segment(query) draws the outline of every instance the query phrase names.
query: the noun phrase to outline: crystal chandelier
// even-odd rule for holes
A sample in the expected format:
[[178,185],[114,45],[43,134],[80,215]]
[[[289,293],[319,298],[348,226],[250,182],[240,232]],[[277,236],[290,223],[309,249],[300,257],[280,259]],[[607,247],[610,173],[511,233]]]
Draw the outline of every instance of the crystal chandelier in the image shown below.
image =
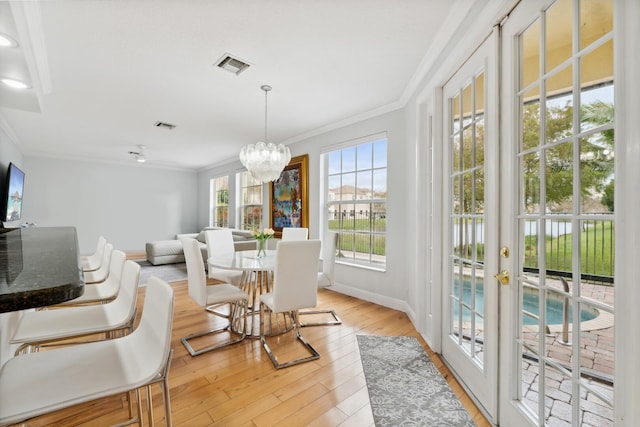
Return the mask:
[[254,178],[264,183],[278,179],[283,169],[289,163],[291,156],[289,148],[281,144],[276,145],[272,143],[267,143],[267,95],[272,86],[264,85],[260,87],[265,93],[265,119],[264,142],[259,142],[255,144],[249,144],[242,148],[239,155],[240,160]]

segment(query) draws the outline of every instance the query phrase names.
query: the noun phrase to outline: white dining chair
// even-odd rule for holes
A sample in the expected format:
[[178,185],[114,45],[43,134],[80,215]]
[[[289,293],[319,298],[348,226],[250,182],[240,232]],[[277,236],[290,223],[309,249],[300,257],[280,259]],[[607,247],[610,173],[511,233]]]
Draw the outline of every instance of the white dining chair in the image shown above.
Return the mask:
[[125,262],[123,269],[120,290],[117,297],[111,302],[103,304],[24,312],[16,327],[11,343],[19,345],[16,355],[26,351],[37,349],[41,346],[59,344],[61,341],[105,333],[109,337],[113,337],[118,333],[127,333],[132,330],[136,312],[136,304],[140,270],[140,265],[130,260]]
[[282,231],[281,241],[308,240],[308,228],[284,227],[283,226]]
[[142,424],[142,406],[139,389],[146,388],[149,425],[154,425],[150,386],[156,383],[161,384],[166,426],[172,426],[168,377],[171,355],[171,339],[174,305],[173,290],[169,284],[153,276],[147,286],[141,319],[138,326],[130,335],[111,340],[71,346],[17,356],[8,360],[0,370],[0,425],[17,424],[38,416],[83,403],[106,397],[124,394],[130,397],[134,390],[137,397],[137,418],[121,425],[136,423]]
[[[338,238],[337,232],[328,231],[325,235],[322,244],[322,271],[317,272],[317,284],[318,288],[324,288],[332,286],[335,282],[335,261]],[[339,325],[343,323],[334,309],[318,309],[316,310],[304,310],[299,312],[299,316],[308,315],[314,315],[316,319],[320,315],[327,315],[331,316],[332,320],[303,322],[299,323],[301,327],[314,326],[324,326]]]
[[104,247],[107,242],[103,236],[99,236],[97,244],[96,249],[93,254],[83,255],[80,257],[83,271],[94,271],[100,268],[102,262],[102,258]]
[[[190,354],[194,356],[243,341],[247,331],[247,323],[246,318],[248,299],[248,294],[235,286],[227,283],[207,286],[204,265],[198,243],[194,238],[181,238],[187,268],[189,296],[197,303],[210,313],[227,319],[226,325],[201,332],[194,333],[182,338],[181,341]],[[222,333],[229,333],[229,340],[218,341],[214,344],[195,350],[189,340],[210,335],[216,335]],[[228,313],[222,313],[215,309],[224,305],[228,306]],[[232,321],[242,322],[242,325],[233,325]]]
[[[205,240],[207,248],[207,258],[225,256],[233,257],[235,253],[235,248],[231,229],[217,229],[215,230],[205,230]],[[237,286],[241,285],[242,276],[242,272],[214,267],[208,264],[208,277],[214,279]]]
[[111,243],[106,243],[104,248],[103,255],[100,267],[96,271],[91,271],[83,272],[83,275],[85,284],[91,284],[96,283],[103,282],[107,279],[109,271],[111,255],[114,248]]
[[[278,369],[317,359],[321,356],[302,336],[299,329],[298,310],[315,307],[317,303],[317,271],[321,245],[320,240],[306,240],[302,241],[281,241],[276,248],[276,259],[273,282],[273,291],[260,296],[260,332],[262,345],[274,365]],[[297,338],[311,355],[309,356],[291,360],[284,362],[280,362],[267,341],[272,337],[288,333],[292,328]],[[282,313],[291,319],[291,326],[274,331],[272,321],[274,314]],[[269,321],[269,331],[265,324]]]
[[109,272],[107,279],[103,282],[85,285],[84,292],[80,297],[59,304],[53,307],[67,307],[79,305],[88,305],[100,303],[106,303],[115,299],[118,294],[120,288],[122,277],[122,272],[126,259],[126,254],[122,251],[114,249],[111,256]]

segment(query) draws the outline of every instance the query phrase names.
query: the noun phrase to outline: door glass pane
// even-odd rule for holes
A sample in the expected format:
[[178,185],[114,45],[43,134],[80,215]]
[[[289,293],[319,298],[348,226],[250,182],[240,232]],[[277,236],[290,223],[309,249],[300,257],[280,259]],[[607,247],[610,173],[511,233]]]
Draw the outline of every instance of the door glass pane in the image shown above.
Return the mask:
[[475,166],[484,166],[484,151],[485,145],[484,136],[485,138],[484,129],[484,119],[479,119],[475,126]]
[[581,382],[585,391],[580,401],[580,416],[585,420],[585,424],[601,426],[613,426],[613,400],[614,396],[613,389],[613,370],[614,364],[613,355],[614,343],[609,333],[602,333],[600,329],[595,329],[581,332],[580,339],[580,358],[581,370],[584,374]]
[[[571,220],[560,217],[545,220],[545,231],[546,235],[545,242],[545,254],[546,266],[549,274],[552,272],[559,272],[566,273],[565,277],[570,275],[572,268],[572,258],[573,254],[572,245],[573,238],[571,226]],[[554,282],[548,285],[559,285]]]
[[452,136],[452,171],[456,172],[460,171],[461,167],[461,151],[462,147],[461,140],[461,133],[457,133]]
[[613,80],[613,42],[611,39],[593,51],[583,56],[580,60],[581,65],[580,72],[580,81],[581,129],[584,131],[612,121],[614,93]]
[[521,37],[521,41],[522,45],[521,50],[521,59],[522,65],[520,68],[521,76],[521,83],[520,87],[523,89],[527,87],[531,84],[538,81],[539,77],[540,57],[540,24],[539,20],[537,20],[527,28]]
[[596,1],[590,0],[580,0],[580,49],[583,49],[592,43],[613,30],[613,4],[614,0],[600,0]]
[[573,142],[567,142],[550,147],[545,151],[546,157],[545,166],[546,194],[546,207],[548,212],[559,213],[571,213],[573,208],[572,204],[573,198]]
[[475,177],[474,182],[476,190],[475,197],[475,212],[479,213],[483,212],[484,208],[484,169],[479,169],[474,172]]
[[[596,219],[584,220],[580,222],[581,226],[580,240],[581,252],[581,271],[592,276],[597,276],[593,278],[607,283],[612,282],[614,271],[614,239],[615,233],[613,221],[609,219],[612,215],[606,215],[604,219]],[[607,293],[603,291],[611,291],[610,287],[604,286],[602,294],[597,300],[601,302]]]
[[462,188],[461,182],[462,176],[457,176],[452,179],[452,195],[453,213],[458,216],[461,212],[462,201],[461,186]]
[[484,73],[480,73],[480,74],[476,76],[474,84],[474,90],[475,96],[474,100],[475,106],[474,110],[475,112],[475,118],[477,119],[484,114]]
[[571,401],[574,400],[571,379],[566,370],[562,370],[554,364],[548,363],[544,365],[544,384],[545,396],[553,396],[556,398],[545,401],[545,417],[546,425],[552,426],[555,425],[565,425],[569,426],[574,425],[571,405]]
[[474,356],[477,360],[476,361],[481,364],[483,363],[484,345],[484,317],[481,315],[482,311],[478,310],[475,313],[475,352]]
[[539,261],[538,251],[537,224],[536,220],[529,219],[529,220],[522,221],[523,227],[521,233],[524,237],[522,251],[523,264],[525,271],[538,271]]
[[471,214],[473,207],[473,190],[474,192],[473,183],[473,174],[474,173],[470,172],[463,175],[463,208],[462,212],[465,214]]
[[523,190],[524,210],[528,213],[535,213],[539,212],[540,204],[540,174],[539,176],[540,167],[539,152],[535,152],[522,156],[520,171],[523,175]]
[[455,133],[459,131],[461,127],[460,112],[460,98],[458,94],[451,100],[452,124],[452,132]]
[[537,85],[522,96],[522,109],[521,113],[522,121],[522,149],[529,149],[538,146],[540,143],[540,129],[541,125],[540,114],[540,96],[539,87]]
[[473,167],[473,130],[473,126],[468,127],[464,128],[462,136],[462,150],[463,162],[462,167],[464,171],[472,167]]
[[546,140],[548,143],[564,139],[573,134],[573,99],[571,65],[564,68],[559,72],[551,77],[547,80],[546,95]]
[[581,199],[581,213],[608,213],[613,211],[614,174],[613,129],[592,134],[580,140]]
[[520,389],[522,402],[534,414],[538,412],[539,391],[538,386],[538,376],[539,371],[537,358],[531,356],[531,353],[526,346],[521,346],[521,385]]
[[[476,227],[475,225],[476,233],[476,260],[479,264],[476,265],[476,270],[478,271],[484,269],[485,249],[485,227],[483,217],[476,218]],[[481,273],[482,277],[484,277],[484,273]]]
[[571,57],[572,53],[572,0],[558,0],[547,10],[546,17],[546,29],[545,33],[546,41],[545,55],[546,69],[547,73]]
[[474,109],[472,102],[473,102],[472,95],[472,87],[470,83],[463,89],[462,96],[462,106],[463,122],[463,126],[466,126],[470,124],[472,119],[472,113]]

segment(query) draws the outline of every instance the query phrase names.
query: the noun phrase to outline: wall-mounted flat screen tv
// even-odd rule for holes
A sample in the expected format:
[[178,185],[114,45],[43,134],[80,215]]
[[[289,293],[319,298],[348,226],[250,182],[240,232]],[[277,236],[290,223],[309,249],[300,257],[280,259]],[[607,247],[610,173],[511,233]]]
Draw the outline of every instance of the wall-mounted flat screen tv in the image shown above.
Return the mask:
[[25,174],[15,164],[10,163],[7,174],[5,185],[5,199],[4,222],[20,220],[21,216],[23,195]]

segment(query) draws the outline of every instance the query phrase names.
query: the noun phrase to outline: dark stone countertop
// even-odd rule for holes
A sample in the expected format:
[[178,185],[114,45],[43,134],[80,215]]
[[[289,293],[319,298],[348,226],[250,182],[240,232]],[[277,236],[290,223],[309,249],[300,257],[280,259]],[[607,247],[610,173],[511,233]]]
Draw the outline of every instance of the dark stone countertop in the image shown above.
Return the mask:
[[84,293],[83,275],[78,252],[77,234],[74,227],[34,227],[14,230],[0,234],[0,313],[51,305],[79,297]]

